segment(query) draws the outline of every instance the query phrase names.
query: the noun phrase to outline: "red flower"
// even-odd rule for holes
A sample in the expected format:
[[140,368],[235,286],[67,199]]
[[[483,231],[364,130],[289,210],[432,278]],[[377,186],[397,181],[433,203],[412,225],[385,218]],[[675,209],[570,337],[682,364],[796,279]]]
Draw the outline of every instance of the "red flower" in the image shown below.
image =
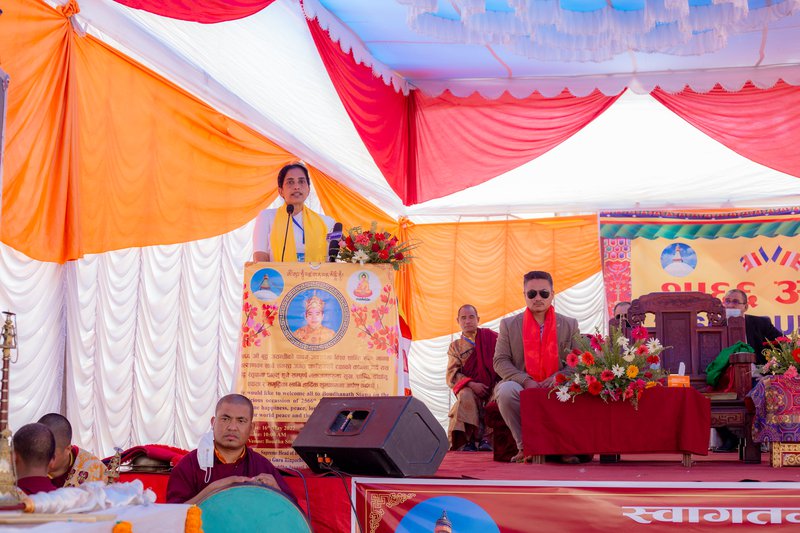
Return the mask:
[[632,330],[632,338],[635,340],[644,340],[648,338],[648,333],[647,329],[643,326],[638,326]]
[[585,365],[590,366],[594,364],[595,362],[593,355],[589,352],[583,352],[581,356],[581,360]]
[[403,260],[404,257],[403,253],[399,252],[395,254],[394,257],[397,261]]
[[380,245],[376,243],[374,243],[371,248],[373,252],[378,252],[380,249]]
[[597,382],[598,381],[594,376],[586,374],[588,375],[585,376],[585,380],[588,386],[589,385],[590,385]]
[[782,336],[777,338],[776,338],[774,342],[785,343],[790,343],[791,341],[792,340],[788,337],[786,336]]
[[660,357],[657,355],[652,355],[647,357],[646,362],[649,364],[658,364],[660,361]]
[[628,385],[630,386],[625,390],[623,397],[624,400],[628,400],[633,397],[633,391],[634,393],[632,386]]
[[800,348],[796,348],[798,349],[794,349],[791,354],[793,358],[796,362],[800,363]]
[[636,350],[636,354],[639,355],[645,355],[649,353],[649,350],[645,344],[641,344],[643,345],[638,346]]
[[567,365],[571,367],[576,367],[578,363],[578,358],[576,354],[575,353],[571,353],[567,355],[566,360]]
[[389,258],[389,254],[388,250],[381,250],[379,253],[379,255],[380,259],[384,260],[388,260]]
[[388,246],[391,247],[395,246],[397,244],[398,240],[396,237],[392,237],[388,242]]
[[383,241],[385,237],[385,235],[386,234],[378,232],[380,233],[376,233],[375,238],[376,241]]
[[581,392],[581,388],[578,384],[573,382],[570,387],[569,386],[568,392],[573,393],[579,393]]
[[352,251],[355,251],[355,247],[352,238],[348,235],[345,240],[345,242],[346,248]]
[[607,369],[606,369],[602,371],[600,376],[601,380],[605,382],[610,381],[614,379],[614,374],[611,370]]
[[648,371],[644,372],[644,377],[648,379],[652,378],[653,374],[651,373],[653,372]]
[[601,351],[604,340],[603,336],[599,334],[595,334],[590,336],[590,341],[592,348],[598,351]]
[[557,375],[556,373],[555,380],[556,384],[560,385],[566,382],[567,381],[567,377],[563,374],[562,373],[558,373]]
[[594,381],[588,385],[588,392],[593,395],[599,395],[602,390],[603,390],[603,386],[601,382],[597,381]]

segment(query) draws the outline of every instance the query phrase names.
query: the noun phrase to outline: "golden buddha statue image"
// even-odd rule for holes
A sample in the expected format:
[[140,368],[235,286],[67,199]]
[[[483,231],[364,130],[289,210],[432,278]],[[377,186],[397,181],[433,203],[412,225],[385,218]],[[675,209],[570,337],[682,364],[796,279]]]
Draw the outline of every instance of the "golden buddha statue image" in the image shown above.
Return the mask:
[[316,345],[325,343],[333,339],[337,335],[335,331],[323,325],[325,304],[324,300],[318,297],[316,291],[304,302],[305,310],[305,324],[294,331],[293,334],[296,339],[306,344]]
[[368,298],[372,296],[373,292],[370,287],[369,280],[369,274],[366,272],[361,272],[359,275],[359,280],[357,285],[353,292],[354,296],[361,298]]

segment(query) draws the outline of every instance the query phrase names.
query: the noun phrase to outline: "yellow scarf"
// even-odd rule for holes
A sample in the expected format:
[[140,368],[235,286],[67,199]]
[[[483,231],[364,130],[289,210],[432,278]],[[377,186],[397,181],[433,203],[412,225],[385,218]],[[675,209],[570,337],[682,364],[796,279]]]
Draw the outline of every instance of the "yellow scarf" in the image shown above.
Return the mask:
[[[307,207],[303,207],[303,226],[305,234],[305,262],[325,262],[327,258],[327,227],[322,217]],[[287,224],[293,225],[284,206],[277,209],[270,236],[270,243],[272,260],[278,262],[281,258]],[[294,228],[290,226],[286,239],[285,253],[283,255],[285,262],[297,262],[297,255],[294,234]]]

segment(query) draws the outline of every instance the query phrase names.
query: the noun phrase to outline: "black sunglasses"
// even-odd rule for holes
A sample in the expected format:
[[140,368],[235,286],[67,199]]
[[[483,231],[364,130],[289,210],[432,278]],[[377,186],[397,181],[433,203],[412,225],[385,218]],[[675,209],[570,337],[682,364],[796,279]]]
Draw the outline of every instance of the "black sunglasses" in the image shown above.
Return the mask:
[[548,290],[528,290],[526,294],[527,298],[529,299],[533,299],[535,298],[537,294],[543,299],[548,299],[552,293]]

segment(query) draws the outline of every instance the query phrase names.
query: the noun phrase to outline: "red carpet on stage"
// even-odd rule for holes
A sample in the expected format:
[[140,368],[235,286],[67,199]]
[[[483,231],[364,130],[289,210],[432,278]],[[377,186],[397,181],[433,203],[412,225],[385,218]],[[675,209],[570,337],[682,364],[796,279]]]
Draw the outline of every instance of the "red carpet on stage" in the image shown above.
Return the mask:
[[[637,455],[622,455],[620,463],[601,464],[596,455],[592,462],[575,465],[548,463],[542,465],[501,463],[493,461],[491,453],[469,452],[449,452],[433,479],[458,483],[473,480],[495,481],[570,482],[697,482],[699,489],[705,483],[747,482],[748,486],[758,487],[758,482],[800,482],[800,468],[770,468],[767,454],[763,455],[761,465],[740,463],[735,453],[712,453],[707,456],[697,457],[691,467],[682,467],[679,454]],[[350,502],[351,478],[345,475],[345,483],[336,475],[318,475],[304,468],[302,472],[308,488],[312,526],[315,533],[342,533],[350,531],[351,506]],[[156,492],[159,502],[163,502],[168,476],[164,474],[143,474],[123,473],[120,480],[141,479]],[[285,477],[304,511],[308,509],[302,479],[291,472],[286,472]],[[399,478],[385,478],[387,483]]]

